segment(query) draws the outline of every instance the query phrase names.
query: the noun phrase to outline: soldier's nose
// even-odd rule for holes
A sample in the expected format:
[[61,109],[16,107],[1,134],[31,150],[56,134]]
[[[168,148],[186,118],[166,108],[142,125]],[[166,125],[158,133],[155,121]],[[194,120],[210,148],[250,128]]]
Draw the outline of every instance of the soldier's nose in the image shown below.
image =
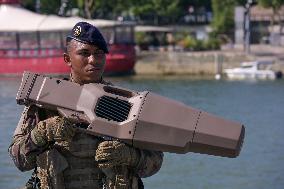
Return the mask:
[[88,59],[88,63],[91,64],[95,64],[96,60],[95,56],[92,54],[91,54]]

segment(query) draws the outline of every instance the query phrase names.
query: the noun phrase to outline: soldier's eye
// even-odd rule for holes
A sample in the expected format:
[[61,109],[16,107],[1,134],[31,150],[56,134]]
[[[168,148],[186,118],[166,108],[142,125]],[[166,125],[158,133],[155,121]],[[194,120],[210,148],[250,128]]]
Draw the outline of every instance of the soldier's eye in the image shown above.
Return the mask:
[[86,51],[82,51],[78,53],[80,54],[79,55],[86,57],[90,56],[90,53]]

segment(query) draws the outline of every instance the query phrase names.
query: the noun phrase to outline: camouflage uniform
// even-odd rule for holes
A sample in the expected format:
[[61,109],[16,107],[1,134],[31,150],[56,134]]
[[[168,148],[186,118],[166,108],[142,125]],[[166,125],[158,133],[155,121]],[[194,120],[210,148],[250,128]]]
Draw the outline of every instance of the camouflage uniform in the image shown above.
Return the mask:
[[[64,141],[51,144],[40,147],[36,145],[31,138],[31,130],[38,124],[56,124],[56,120],[60,119],[58,112],[44,109],[34,106],[25,107],[13,137],[13,140],[9,148],[9,152],[16,166],[22,171],[30,170],[36,168],[37,170],[37,177],[39,177],[41,186],[42,189],[77,189],[82,188],[87,189],[96,188],[98,189],[103,188],[105,177],[105,175],[99,167],[94,157],[99,143],[103,141],[101,138],[87,134],[82,131],[77,131],[70,142]],[[139,162],[136,167],[132,167],[131,170],[133,176],[131,180],[131,188],[136,189],[138,186],[139,179],[153,175],[160,169],[163,158],[163,153],[159,152],[138,149],[140,156]]]

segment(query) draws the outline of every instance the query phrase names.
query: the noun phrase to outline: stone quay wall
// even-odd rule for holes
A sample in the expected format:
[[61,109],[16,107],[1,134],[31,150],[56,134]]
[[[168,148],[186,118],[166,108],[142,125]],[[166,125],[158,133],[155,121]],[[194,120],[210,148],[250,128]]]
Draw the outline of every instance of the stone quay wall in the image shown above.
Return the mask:
[[[258,60],[262,59],[271,60],[271,58],[265,57],[258,57],[250,55],[249,56],[242,52],[233,52],[215,51],[193,52],[179,52],[163,51],[165,52],[157,51],[141,51],[137,53],[137,61],[135,66],[135,70],[136,74],[154,75],[209,75],[222,74],[222,71],[227,68],[231,68],[240,66],[241,62],[248,61]],[[273,65],[273,69],[276,71],[282,71],[284,74],[284,66],[283,62],[273,60],[276,64]]]

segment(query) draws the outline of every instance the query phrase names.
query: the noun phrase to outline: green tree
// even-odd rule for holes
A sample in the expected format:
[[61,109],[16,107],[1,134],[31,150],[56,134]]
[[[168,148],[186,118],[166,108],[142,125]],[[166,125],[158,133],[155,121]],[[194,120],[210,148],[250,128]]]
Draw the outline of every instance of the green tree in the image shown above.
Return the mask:
[[[61,0],[51,0],[53,1],[47,0],[40,0],[40,13],[45,14],[58,14],[58,12],[60,8],[61,4]],[[36,11],[36,0],[22,0],[21,2],[22,6],[30,10],[35,11]]]
[[186,13],[188,10],[189,6],[194,6],[195,8],[204,7],[208,10],[209,10],[213,9],[211,7],[211,0],[179,0],[179,5]]
[[244,8],[248,0],[237,0],[236,3],[236,5],[244,6]]
[[32,11],[36,11],[35,8],[35,1],[33,0],[22,0],[21,3],[21,5],[27,9],[31,10]]
[[60,10],[61,2],[60,0],[52,0],[54,1],[46,0],[42,0],[40,1],[41,3],[41,7],[40,12],[46,14],[58,14],[59,8]]
[[159,25],[159,17],[169,18],[168,19],[173,22],[177,19],[180,14],[181,10],[181,7],[179,6],[180,0],[136,0],[135,2],[134,0],[130,10],[134,15],[138,17],[142,17],[146,15],[152,15],[154,18],[154,22]]
[[95,5],[95,0],[77,0],[77,5],[80,11],[81,15],[82,16],[89,19],[92,18],[92,12],[94,11]]
[[[97,18],[116,19],[119,15],[126,16],[134,16],[137,18],[143,18],[147,17],[151,19],[153,16],[155,24],[160,24],[161,20],[174,24],[183,16],[188,13],[188,6],[200,7],[204,7],[208,10],[211,9],[211,0],[69,0],[67,4],[68,6],[65,10],[65,12],[72,8],[79,8],[79,15],[86,18]],[[41,4],[41,13],[52,14],[57,14],[60,8],[61,0],[40,0]],[[36,0],[22,0],[23,6],[33,11],[35,11]]]
[[81,16],[89,18],[90,16],[93,17],[116,19],[119,15],[131,15],[139,17],[142,17],[146,15],[150,15],[154,16],[154,19],[158,19],[160,17],[168,18],[172,20],[176,19],[180,14],[181,10],[179,4],[180,0],[127,0],[129,1],[121,0],[107,0],[109,1],[101,0],[77,0],[77,4],[80,10]]
[[103,0],[77,0],[77,5],[80,11],[80,16],[82,16],[86,18],[97,18],[97,17],[101,18],[116,19],[117,16],[122,14],[122,13],[127,11],[132,4],[132,1],[118,0],[107,0],[109,1]]
[[211,25],[213,29],[214,33],[219,34],[224,34],[230,32],[231,32],[234,27],[234,7],[236,2],[233,0],[221,0],[223,1],[217,0],[212,0],[213,19]]

